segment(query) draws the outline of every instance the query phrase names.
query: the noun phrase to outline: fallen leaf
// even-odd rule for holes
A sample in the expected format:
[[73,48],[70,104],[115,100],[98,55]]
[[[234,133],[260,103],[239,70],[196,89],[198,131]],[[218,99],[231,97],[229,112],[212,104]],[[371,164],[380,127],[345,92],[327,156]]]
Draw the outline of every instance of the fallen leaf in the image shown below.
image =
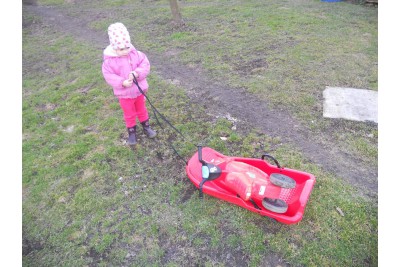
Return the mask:
[[338,207],[336,207],[337,212],[343,217],[344,217],[344,214],[342,210]]

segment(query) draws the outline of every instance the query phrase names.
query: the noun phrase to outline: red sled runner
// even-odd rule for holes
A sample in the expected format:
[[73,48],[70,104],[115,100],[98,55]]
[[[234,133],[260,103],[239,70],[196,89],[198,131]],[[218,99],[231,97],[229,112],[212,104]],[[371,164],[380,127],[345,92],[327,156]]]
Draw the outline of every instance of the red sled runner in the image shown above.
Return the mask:
[[[199,146],[197,151],[188,162],[186,169],[189,178],[200,191],[200,198],[204,193],[212,196],[232,203],[264,216],[270,217],[284,224],[293,224],[298,222],[302,219],[305,207],[315,183],[315,177],[311,174],[291,169],[281,167],[275,158],[267,154],[262,155],[261,159],[234,157],[226,156],[210,148]],[[273,160],[276,166],[272,165],[265,160],[267,158]]]

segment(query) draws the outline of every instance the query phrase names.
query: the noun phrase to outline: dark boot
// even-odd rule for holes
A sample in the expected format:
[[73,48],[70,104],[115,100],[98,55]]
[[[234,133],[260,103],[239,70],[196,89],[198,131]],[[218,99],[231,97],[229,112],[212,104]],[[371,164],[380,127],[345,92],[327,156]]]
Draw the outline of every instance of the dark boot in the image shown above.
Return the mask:
[[137,144],[136,133],[136,126],[133,126],[135,127],[127,128],[129,136],[127,142],[128,145],[135,145]]
[[152,138],[153,138],[157,135],[155,131],[151,129],[149,124],[149,120],[147,120],[141,123],[143,127],[144,133],[145,133],[147,137]]

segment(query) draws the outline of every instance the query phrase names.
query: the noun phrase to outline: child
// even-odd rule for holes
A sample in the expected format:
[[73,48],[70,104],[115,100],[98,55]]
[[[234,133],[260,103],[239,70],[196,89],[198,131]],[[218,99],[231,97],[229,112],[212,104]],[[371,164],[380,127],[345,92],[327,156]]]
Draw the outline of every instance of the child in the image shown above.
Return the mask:
[[134,145],[137,143],[136,136],[136,117],[143,126],[144,133],[150,138],[156,137],[156,132],[150,128],[148,112],[145,103],[145,96],[141,94],[138,88],[133,82],[134,75],[141,89],[147,94],[148,84],[146,78],[150,71],[150,64],[145,54],[135,49],[131,43],[130,37],[126,27],[121,23],[110,24],[108,31],[110,45],[103,51],[103,56],[104,60],[102,66],[102,72],[106,81],[113,89],[114,94],[119,100],[120,105],[122,109],[125,122],[129,136],[127,141],[128,145]]

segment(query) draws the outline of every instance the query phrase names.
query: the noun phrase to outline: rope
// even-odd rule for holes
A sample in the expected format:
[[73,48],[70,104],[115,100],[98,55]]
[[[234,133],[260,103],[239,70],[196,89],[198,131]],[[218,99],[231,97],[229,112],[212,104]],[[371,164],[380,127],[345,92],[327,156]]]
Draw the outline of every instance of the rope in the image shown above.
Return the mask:
[[[157,113],[161,118],[163,120],[176,132],[186,141],[186,139],[184,135],[178,129],[172,125],[170,121],[162,114],[160,113],[150,100],[149,98],[144,92],[139,85],[139,84],[135,76],[135,75],[132,74],[133,78],[133,82],[137,87],[139,90],[141,94],[143,94],[150,105],[152,107],[153,113],[159,126],[163,129],[163,127],[160,122],[157,116]],[[169,144],[170,146],[178,157],[185,162],[185,165],[189,164],[188,163],[177,151],[174,146],[170,143]]]

